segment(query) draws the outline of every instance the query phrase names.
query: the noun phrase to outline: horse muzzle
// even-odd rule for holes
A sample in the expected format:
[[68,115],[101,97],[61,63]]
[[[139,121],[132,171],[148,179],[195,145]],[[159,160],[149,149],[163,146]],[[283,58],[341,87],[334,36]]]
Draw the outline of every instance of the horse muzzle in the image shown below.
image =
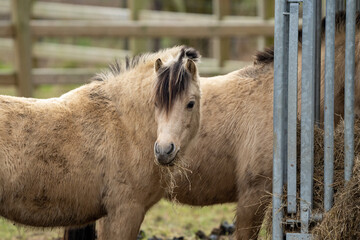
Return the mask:
[[178,149],[174,143],[167,144],[163,145],[161,145],[156,142],[154,145],[154,150],[155,156],[157,160],[159,163],[160,164],[164,166],[172,166],[174,165],[174,161],[178,151]]

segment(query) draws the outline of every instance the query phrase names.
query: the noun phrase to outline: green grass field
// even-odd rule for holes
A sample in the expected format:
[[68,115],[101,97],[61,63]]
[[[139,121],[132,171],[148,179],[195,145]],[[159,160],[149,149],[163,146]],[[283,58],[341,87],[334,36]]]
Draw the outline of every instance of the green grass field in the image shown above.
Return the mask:
[[230,223],[233,221],[235,214],[235,204],[225,204],[207,207],[195,207],[180,205],[176,205],[167,201],[163,200],[148,212],[145,218],[144,222],[141,228],[147,234],[146,237],[150,237],[154,235],[158,237],[176,237],[183,236],[187,239],[196,239],[195,234],[199,229],[209,235],[212,229],[219,226],[221,222],[226,221]]

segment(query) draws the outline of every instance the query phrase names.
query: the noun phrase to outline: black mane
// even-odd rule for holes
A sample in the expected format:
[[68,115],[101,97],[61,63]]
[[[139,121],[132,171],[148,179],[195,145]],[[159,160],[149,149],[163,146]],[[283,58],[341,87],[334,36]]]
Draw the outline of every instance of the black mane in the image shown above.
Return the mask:
[[144,62],[146,60],[142,57],[145,56],[142,54],[138,54],[140,55],[135,56],[132,58],[128,56],[125,57],[125,69],[123,69],[122,65],[118,59],[116,59],[113,63],[109,64],[108,71],[106,72],[100,73],[96,75],[92,78],[95,81],[104,81],[106,80],[108,75],[111,74],[112,76],[116,76],[121,74],[121,72],[125,70],[125,71],[128,70],[135,68],[140,62]]

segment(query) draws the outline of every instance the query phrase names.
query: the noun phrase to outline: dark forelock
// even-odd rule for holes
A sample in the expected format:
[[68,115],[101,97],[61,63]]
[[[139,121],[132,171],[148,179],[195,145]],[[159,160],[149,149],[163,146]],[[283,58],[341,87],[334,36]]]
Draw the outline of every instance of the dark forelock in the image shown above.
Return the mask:
[[155,103],[159,109],[164,109],[168,113],[171,109],[175,100],[182,95],[188,91],[192,78],[191,74],[185,67],[186,61],[185,63],[184,58],[190,59],[196,62],[200,58],[200,54],[193,48],[183,47],[180,52],[178,59],[170,65],[161,67],[158,71],[156,84],[155,89]]

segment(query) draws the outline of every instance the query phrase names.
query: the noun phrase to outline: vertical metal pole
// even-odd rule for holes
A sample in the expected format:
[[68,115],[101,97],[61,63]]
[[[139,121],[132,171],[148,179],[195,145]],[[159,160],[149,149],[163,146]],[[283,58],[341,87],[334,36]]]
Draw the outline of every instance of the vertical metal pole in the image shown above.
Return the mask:
[[288,68],[289,62],[289,4],[285,4],[285,9],[284,28],[284,60],[283,58],[284,67],[283,65],[284,71],[283,76],[284,74],[283,82],[284,88],[283,86],[284,96],[283,94],[284,99],[283,101],[284,103],[283,108],[284,106],[283,113],[283,125],[284,129],[283,146],[284,146],[283,150],[284,154],[283,159],[283,180],[285,185],[287,182],[287,148],[288,128],[287,130],[288,124],[288,76],[289,66]]
[[332,206],[333,198],[333,190],[332,186],[333,182],[334,162],[334,57],[335,35],[335,0],[327,0],[326,7],[326,15],[325,58],[325,98],[324,121],[324,129],[325,133],[324,140],[324,205],[325,211],[329,211]]
[[339,7],[338,0],[336,0],[335,3],[335,10],[337,13],[338,9],[338,5]]
[[356,4],[355,0],[346,0],[346,35],[345,58],[345,144],[345,182],[349,181],[351,176],[353,166],[354,152],[354,86],[355,88],[354,81],[355,57],[355,26],[356,8]]
[[336,9],[337,13],[339,11],[344,11],[345,10],[344,5],[345,5],[345,1],[343,0],[337,0],[336,3]]
[[297,118],[298,78],[298,36],[299,14],[299,3],[290,3],[289,36],[289,56],[288,87],[288,120],[287,157],[288,161],[287,162],[288,169],[287,176],[287,213],[296,213],[296,195],[297,187],[296,183],[297,173]]
[[302,40],[302,80],[301,103],[301,180],[301,187],[300,191],[301,195],[300,208],[301,206],[301,233],[308,233],[308,226],[311,213],[312,202],[313,174],[313,158],[314,126],[314,70],[315,62],[314,64],[315,42],[314,30],[315,24],[314,17],[315,3],[311,0],[303,1],[303,33]]
[[274,135],[273,144],[274,142],[273,152],[273,207],[272,211],[273,221],[272,229],[273,239],[283,239],[283,234],[282,222],[283,220],[283,210],[281,206],[283,189],[283,173],[284,151],[284,118],[283,120],[284,112],[284,86],[283,82],[285,78],[284,71],[284,39],[285,20],[284,12],[286,5],[286,0],[275,0],[275,42],[274,49],[275,53],[274,60],[274,103],[273,113],[274,118],[273,120]]
[[322,11],[321,0],[315,0],[316,9],[315,14],[315,25],[316,27],[314,28],[315,34],[316,47],[315,50],[315,121],[318,126],[320,126],[320,97],[321,91],[320,87],[321,61],[321,36],[322,32],[321,25],[322,17],[321,15]]

